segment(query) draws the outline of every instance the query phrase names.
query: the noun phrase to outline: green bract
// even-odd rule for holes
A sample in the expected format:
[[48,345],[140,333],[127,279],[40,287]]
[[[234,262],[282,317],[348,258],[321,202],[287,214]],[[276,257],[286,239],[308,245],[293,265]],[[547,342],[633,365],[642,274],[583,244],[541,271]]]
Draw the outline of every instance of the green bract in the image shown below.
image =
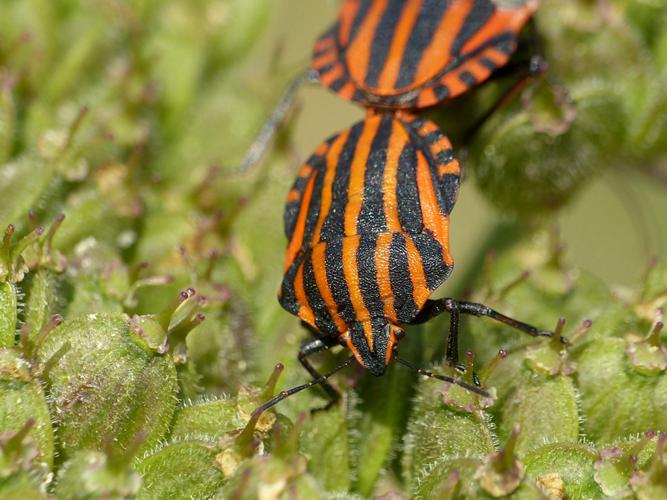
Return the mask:
[[[102,452],[86,450],[75,452],[69,460],[63,464],[56,480],[55,493],[57,497],[78,499],[99,498],[133,498],[139,490],[142,480],[137,472],[130,470],[128,460],[123,460],[123,457],[114,456],[113,452],[106,454]],[[126,454],[131,455],[131,451],[127,450]]]
[[137,498],[184,498],[188,497],[203,498],[210,497],[221,488],[224,483],[224,476],[216,466],[215,459],[217,453],[214,448],[197,442],[176,442],[160,448],[141,459],[138,463],[136,469],[141,474],[143,483]]
[[17,300],[15,288],[13,284],[9,282],[0,283],[0,347],[9,347],[13,345],[16,331],[17,315]]
[[106,439],[112,438],[114,447],[124,448],[141,434],[143,438],[142,448],[151,448],[167,433],[175,409],[177,388],[175,367],[168,357],[141,348],[131,337],[130,320],[125,316],[92,315],[67,321],[55,329],[40,348],[39,355],[46,360],[62,349],[63,353],[46,374],[51,410],[58,428],[60,455],[67,459],[75,450],[101,449]]
[[[44,392],[38,381],[34,380],[30,373],[29,362],[24,359],[14,349],[0,349],[0,433],[8,440],[10,434],[25,429],[25,437],[16,446],[34,448],[34,453],[29,459],[36,464],[44,464],[49,468],[53,467],[54,457],[54,437],[51,419]],[[9,470],[13,461],[11,456],[4,456],[2,469]]]

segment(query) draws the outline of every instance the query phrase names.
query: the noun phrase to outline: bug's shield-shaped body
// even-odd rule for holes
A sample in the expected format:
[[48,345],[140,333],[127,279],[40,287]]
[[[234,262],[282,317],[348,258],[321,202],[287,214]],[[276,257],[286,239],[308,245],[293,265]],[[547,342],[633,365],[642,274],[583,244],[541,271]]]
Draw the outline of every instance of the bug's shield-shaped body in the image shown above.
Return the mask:
[[279,298],[283,307],[326,335],[337,337],[352,350],[360,363],[376,375],[383,374],[401,325],[413,320],[431,294],[451,273],[454,264],[449,252],[449,215],[457,197],[460,170],[449,141],[431,121],[404,114],[371,114],[367,119],[332,137],[322,144],[304,165],[289,195],[284,219],[288,245],[285,262],[285,273]]
[[317,41],[314,47],[312,65],[322,83],[344,97],[372,107],[399,108],[419,108],[433,105],[462,93],[487,79],[494,70],[504,65],[516,48],[518,33],[537,8],[537,0],[401,0],[345,0],[340,10],[337,23]]

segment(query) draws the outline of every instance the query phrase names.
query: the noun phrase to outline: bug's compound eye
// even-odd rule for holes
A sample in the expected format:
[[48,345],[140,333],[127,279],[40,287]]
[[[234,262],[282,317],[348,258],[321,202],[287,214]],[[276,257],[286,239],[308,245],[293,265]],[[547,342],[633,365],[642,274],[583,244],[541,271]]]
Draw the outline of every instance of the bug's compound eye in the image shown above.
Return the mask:
[[405,330],[401,328],[396,326],[392,326],[392,331],[393,335],[396,339],[397,342],[404,338],[405,336]]
[[405,335],[405,331],[400,327],[390,323],[385,324],[385,332],[386,338],[396,342],[401,340]]
[[399,341],[406,335],[403,329],[395,325],[391,324],[387,324],[386,329],[388,343],[385,358],[385,363],[389,364],[391,357],[393,353],[397,348]]

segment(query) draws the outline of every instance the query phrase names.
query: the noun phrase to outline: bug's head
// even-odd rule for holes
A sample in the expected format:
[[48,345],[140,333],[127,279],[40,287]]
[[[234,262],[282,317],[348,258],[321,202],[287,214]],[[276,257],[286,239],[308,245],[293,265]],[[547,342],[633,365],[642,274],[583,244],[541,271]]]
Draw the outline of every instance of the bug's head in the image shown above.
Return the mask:
[[340,337],[341,343],[350,349],[358,362],[372,374],[376,376],[382,376],[385,372],[393,354],[394,348],[404,335],[404,330],[400,327],[389,322],[383,318],[372,318],[371,320],[354,323],[348,331]]

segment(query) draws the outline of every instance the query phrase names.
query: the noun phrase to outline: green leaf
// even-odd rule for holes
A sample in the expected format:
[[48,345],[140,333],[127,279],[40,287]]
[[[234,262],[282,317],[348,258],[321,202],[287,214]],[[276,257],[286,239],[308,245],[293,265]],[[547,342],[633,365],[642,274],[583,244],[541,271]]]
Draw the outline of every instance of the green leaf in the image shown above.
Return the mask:
[[656,397],[666,385],[667,373],[663,372],[652,376],[642,375],[630,367],[624,339],[617,338],[601,339],[587,343],[577,358],[577,381],[581,394],[581,403],[584,419],[584,431],[589,438],[599,443],[610,443],[622,436],[633,433],[667,429],[667,415],[665,411],[665,400],[663,396]]
[[0,348],[13,346],[16,333],[17,323],[17,301],[15,285],[10,282],[0,282]]
[[481,411],[474,413],[454,411],[444,404],[441,393],[443,382],[431,379],[426,379],[420,383],[413,410],[404,440],[404,454],[402,462],[404,478],[409,488],[414,486],[414,482],[424,471],[432,468],[445,457],[455,459],[468,456],[470,460],[480,459],[494,451],[496,438],[492,430],[492,423],[489,415]]
[[521,382],[517,383],[515,390],[502,406],[493,409],[499,416],[498,433],[501,440],[507,439],[516,424],[521,428],[516,449],[519,457],[523,457],[533,449],[539,447],[545,442],[576,443],[579,438],[579,416],[577,404],[577,392],[571,379],[563,376],[548,377],[548,378],[523,373]]
[[301,434],[300,443],[300,451],[308,460],[308,469],[327,491],[334,492],[344,492],[350,490],[351,480],[350,457],[350,435],[348,417],[339,405],[327,411],[318,411],[307,421]]
[[524,457],[523,461],[526,466],[527,477],[542,485],[542,489],[547,491],[560,488],[569,498],[602,498],[602,492],[593,478],[593,465],[598,455],[593,449],[583,444],[571,443],[555,443],[546,445],[534,450]]
[[139,460],[136,465],[136,470],[142,475],[142,486],[137,495],[137,499],[176,498],[210,498],[224,485],[224,477],[215,464],[216,450],[200,443],[188,442],[177,442],[169,444],[151,452]]
[[58,424],[60,452],[63,458],[68,458],[74,451],[82,449],[102,449],[107,439],[113,437],[113,446],[122,448],[137,439],[139,432],[143,435],[142,449],[149,449],[165,436],[170,426],[176,403],[177,384],[175,367],[168,357],[155,355],[139,348],[131,339],[128,320],[125,316],[90,315],[65,321],[46,338],[38,353],[42,360],[48,360],[61,349],[66,349],[45,375],[47,384],[51,410]]
[[236,400],[227,399],[225,400],[214,400],[197,402],[178,409],[175,415],[171,436],[173,441],[202,441],[206,443],[214,444],[227,433],[244,427],[248,423],[240,417]]
[[[409,409],[407,404],[415,378],[415,373],[393,362],[381,380],[366,374],[357,395],[360,401],[350,419],[349,425],[352,430],[350,447],[352,467],[355,472],[354,490],[363,495],[370,495],[383,469],[387,467],[402,436]],[[410,338],[405,338],[401,344],[401,355],[412,361],[417,361],[421,344],[420,331],[413,331]]]
[[14,159],[8,163],[0,164],[0,206],[0,227],[3,228],[12,222],[27,220],[27,213],[36,206],[40,198],[46,189],[53,175],[53,168],[46,162],[32,155],[26,154]]
[[[50,414],[48,409],[45,395],[40,384],[30,379],[16,378],[8,374],[5,370],[10,369],[7,365],[11,358],[6,355],[11,351],[0,350],[3,354],[0,360],[0,434],[17,431],[23,427],[29,419],[33,419],[35,423],[29,431],[28,437],[34,439],[38,452],[38,461],[45,463],[49,468],[53,466],[54,454],[54,438]],[[20,361],[17,355],[13,355],[14,360]]]

